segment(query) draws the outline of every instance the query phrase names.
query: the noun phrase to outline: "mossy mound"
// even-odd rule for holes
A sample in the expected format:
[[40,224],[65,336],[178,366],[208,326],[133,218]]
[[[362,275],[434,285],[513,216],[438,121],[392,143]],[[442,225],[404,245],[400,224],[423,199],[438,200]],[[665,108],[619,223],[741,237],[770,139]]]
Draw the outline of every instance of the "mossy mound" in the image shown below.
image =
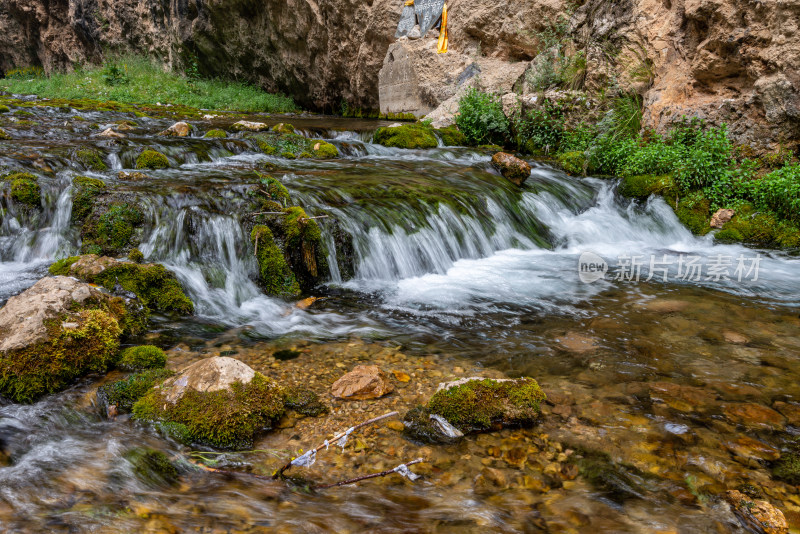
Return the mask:
[[78,176],[73,179],[72,185],[73,189],[73,204],[71,218],[73,222],[83,222],[90,214],[94,205],[95,198],[100,194],[106,190],[106,184],[101,180],[82,176]]
[[[268,201],[277,203],[282,207],[288,206],[290,202],[290,197],[289,192],[281,182],[271,176],[258,173],[260,180],[260,185],[255,192],[263,197]],[[261,206],[265,208],[269,206]]]
[[269,155],[279,155],[287,159],[306,158],[328,159],[338,157],[338,148],[323,140],[316,140],[292,133],[280,133],[273,131],[256,135],[251,137],[262,152]]
[[308,389],[296,387],[286,390],[286,399],[285,404],[286,408],[292,409],[300,414],[313,417],[317,417],[328,413],[329,409],[319,398],[317,394]]
[[[698,191],[689,194],[679,200],[675,212],[680,222],[692,231],[695,235],[705,235],[711,230],[710,225],[711,214],[710,209],[710,201],[704,196],[702,192]],[[668,202],[671,206],[675,206],[674,197],[665,197]]]
[[71,384],[73,380],[89,373],[106,371],[114,361],[119,347],[119,338],[123,331],[119,321],[125,314],[125,306],[120,302],[110,305],[104,305],[98,302],[68,315],[47,320],[45,324],[48,332],[47,340],[24,348],[10,351],[0,357],[0,394],[14,401],[26,403],[32,402],[44,395],[61,391]]
[[105,413],[110,406],[116,406],[118,413],[130,413],[134,404],[156,385],[173,376],[174,372],[163,369],[149,369],[132,375],[125,379],[101,386],[97,392],[98,405]]
[[103,155],[98,149],[89,147],[87,148],[78,149],[75,153],[76,158],[86,169],[96,171],[104,171],[108,169],[108,165],[104,162]]
[[128,259],[135,263],[143,263],[144,259],[143,253],[139,249],[133,248],[128,254]]
[[154,170],[167,168],[170,166],[168,158],[163,154],[157,151],[148,149],[144,151],[137,157],[135,169],[150,169]]
[[743,204],[737,207],[735,216],[718,232],[714,235],[715,241],[723,243],[738,242],[771,247],[794,248],[800,247],[800,227],[787,221],[782,221],[772,213],[758,211],[749,204]]
[[31,207],[40,207],[41,203],[41,190],[38,184],[36,176],[29,173],[14,173],[4,177],[4,180],[10,183],[10,192],[11,198],[16,202]]
[[678,188],[672,176],[668,174],[659,176],[649,175],[630,176],[622,179],[619,186],[619,192],[626,197],[644,199],[653,194],[658,194],[670,198],[674,198],[678,193]]
[[133,205],[126,202],[121,202],[103,206],[94,205],[91,214],[87,219],[81,230],[82,252],[88,254],[99,254],[117,256],[130,249],[138,243],[136,236],[136,229],[143,223],[144,215]]
[[435,130],[445,146],[466,146],[467,142],[466,137],[455,125]]
[[121,352],[118,360],[117,367],[123,370],[130,371],[150,369],[160,369],[165,367],[167,359],[163,350],[158,347],[151,345],[141,345],[127,348]]
[[264,225],[256,225],[251,232],[251,241],[254,247],[259,267],[259,281],[262,288],[267,294],[275,296],[292,297],[300,294],[300,287],[281,250],[277,244],[269,227]]
[[134,293],[145,307],[151,310],[186,315],[192,314],[194,310],[193,302],[186,296],[180,283],[173,273],[160,264],[144,264],[121,263],[109,268],[94,277],[93,282],[103,286],[110,291],[118,284],[125,290]]
[[0,113],[8,113],[10,110],[11,109],[7,106],[2,104],[0,104]]
[[11,136],[1,128],[0,129],[0,140],[10,140],[11,138]]
[[423,123],[419,122],[405,125],[378,128],[373,137],[373,142],[384,146],[407,149],[426,149],[438,147],[438,143],[433,128]]
[[171,462],[168,456],[162,452],[148,448],[137,447],[125,453],[124,458],[131,463],[134,473],[138,479],[149,486],[157,487],[174,486],[178,481],[178,472],[175,466]]
[[207,132],[203,137],[206,138],[227,138],[227,134],[224,130],[218,129],[212,129]]
[[189,388],[175,403],[169,402],[159,388],[154,389],[133,405],[133,415],[137,420],[166,423],[179,428],[182,436],[192,442],[223,449],[239,449],[252,447],[255,436],[261,431],[269,427],[284,413],[285,391],[272,380],[257,372],[249,383],[234,382],[228,389],[202,392]]
[[279,123],[272,127],[271,129],[273,132],[285,134],[295,134],[295,129],[292,124],[284,123]]
[[327,256],[322,241],[320,228],[315,219],[310,219],[304,210],[299,207],[290,207],[285,210],[286,215],[281,217],[275,217],[270,225],[275,237],[280,244],[286,259],[299,285],[302,290],[309,290],[317,285],[322,277],[326,275],[328,271]]
[[555,156],[555,159],[559,166],[567,173],[574,176],[581,176],[585,175],[586,157],[584,153],[579,151],[574,151],[570,152],[560,153]]
[[55,276],[69,276],[71,266],[80,259],[80,255],[71,257],[60,259],[53,263],[48,269],[49,273]]

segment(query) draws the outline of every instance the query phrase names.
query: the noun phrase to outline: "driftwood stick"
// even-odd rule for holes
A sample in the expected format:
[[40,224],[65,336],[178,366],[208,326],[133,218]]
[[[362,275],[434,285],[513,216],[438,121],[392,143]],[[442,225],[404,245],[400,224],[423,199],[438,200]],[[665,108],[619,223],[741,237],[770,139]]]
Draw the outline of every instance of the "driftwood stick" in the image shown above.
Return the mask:
[[256,215],[287,215],[287,213],[283,212],[265,211],[263,212],[254,212],[247,215],[253,216]]
[[315,219],[322,219],[330,217],[327,215],[323,215],[321,216],[307,217],[303,217],[297,220],[302,221],[303,221]]
[[[399,415],[398,411],[392,411],[392,412],[370,419],[346,430],[334,436],[331,440],[327,440],[312,450],[312,454],[314,454],[323,448],[325,448],[335,443],[342,438],[363,427],[393,416]],[[282,477],[284,472],[292,467],[294,460],[291,460],[277,471],[272,477],[276,479]]]
[[[394,468],[382,472],[365,475],[342,481],[336,483],[316,486],[312,489],[324,489],[343,486],[356,483],[365,480],[374,478],[387,476],[395,472],[398,472],[398,468]],[[424,458],[420,458],[401,465],[407,467],[422,462]]]

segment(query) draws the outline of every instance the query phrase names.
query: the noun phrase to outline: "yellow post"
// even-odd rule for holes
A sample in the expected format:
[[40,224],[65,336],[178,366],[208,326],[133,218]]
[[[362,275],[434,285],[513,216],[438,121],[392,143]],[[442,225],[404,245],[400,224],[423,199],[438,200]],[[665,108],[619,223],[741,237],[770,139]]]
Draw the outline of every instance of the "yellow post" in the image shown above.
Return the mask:
[[447,20],[447,4],[445,3],[443,7],[442,15],[442,19],[438,41],[437,52],[438,54],[446,53],[448,48]]

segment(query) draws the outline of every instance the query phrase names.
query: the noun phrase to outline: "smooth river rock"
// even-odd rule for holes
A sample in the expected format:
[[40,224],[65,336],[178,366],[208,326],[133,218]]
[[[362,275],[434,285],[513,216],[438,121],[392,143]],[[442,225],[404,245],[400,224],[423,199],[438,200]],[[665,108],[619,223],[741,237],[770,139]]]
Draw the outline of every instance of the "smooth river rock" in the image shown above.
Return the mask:
[[358,365],[354,369],[337,380],[331,387],[331,392],[334,397],[351,400],[360,400],[375,399],[392,392],[394,388],[386,374],[377,365]]
[[165,382],[161,387],[167,401],[175,403],[189,390],[193,389],[200,392],[208,392],[228,389],[234,382],[249,383],[255,375],[254,370],[240,361],[229,357],[213,357],[196,362]]

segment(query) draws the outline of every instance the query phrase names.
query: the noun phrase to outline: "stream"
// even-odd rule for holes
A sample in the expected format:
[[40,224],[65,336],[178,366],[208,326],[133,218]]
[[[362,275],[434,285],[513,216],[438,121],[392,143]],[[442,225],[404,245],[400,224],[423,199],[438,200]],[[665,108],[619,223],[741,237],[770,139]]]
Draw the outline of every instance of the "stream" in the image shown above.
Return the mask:
[[[220,467],[269,476],[288,456],[321,443],[329,435],[375,415],[424,403],[440,382],[464,376],[535,377],[549,397],[541,425],[470,436],[456,445],[420,445],[383,423],[352,438],[347,448],[321,452],[316,465],[293,474],[326,483],[383,470],[421,456],[427,461],[411,468],[424,476],[413,482],[396,475],[314,493],[269,480],[209,473],[186,461],[188,449],[125,417],[107,420],[91,404],[97,386],[124,375],[89,376],[70,389],[28,406],[0,402],[0,528],[5,532],[661,532],[747,532],[718,495],[746,484],[784,512],[791,526],[800,527],[800,496],[796,487],[773,477],[772,468],[800,431],[800,258],[794,253],[715,244],[712,236],[694,237],[659,197],[636,203],[617,194],[615,180],[571,177],[537,161],[524,187],[514,186],[491,169],[490,155],[464,147],[405,150],[371,144],[373,130],[390,123],[318,116],[249,117],[272,124],[286,121],[308,137],[327,139],[343,157],[331,160],[293,160],[263,155],[246,138],[204,139],[199,136],[211,128],[228,129],[238,118],[220,117],[196,121],[192,138],[156,137],[175,121],[140,117],[125,139],[102,139],[94,135],[131,115],[46,107],[26,108],[33,123],[19,128],[9,114],[0,123],[15,139],[0,142],[0,170],[23,170],[39,176],[43,208],[34,215],[20,211],[3,189],[0,212],[0,304],[37,282],[54,260],[80,252],[79,230],[70,224],[73,176],[101,178],[110,188],[135,195],[145,216],[139,247],[147,260],[174,270],[196,308],[193,318],[157,317],[150,332],[139,340],[167,349],[172,369],[212,355],[231,355],[283,383],[305,385],[321,394],[332,409],[330,416],[284,421],[255,445],[263,453],[219,456]],[[331,268],[330,280],[310,292],[317,300],[307,307],[264,295],[254,280],[257,264],[241,219],[255,168],[280,180],[310,216],[319,216]],[[371,401],[335,401],[328,394],[332,381],[361,362],[410,375],[391,396]],[[144,444],[176,458],[181,476],[175,486],[153,485],[136,476],[124,452]],[[165,153],[173,165],[140,181],[119,180],[145,146]],[[84,145],[102,149],[109,171],[85,171],[71,153]],[[334,232],[352,236],[352,273],[339,267]],[[593,281],[581,280],[596,272],[579,268],[589,262],[606,264],[606,274]],[[272,354],[288,347],[301,355],[285,362]]]

